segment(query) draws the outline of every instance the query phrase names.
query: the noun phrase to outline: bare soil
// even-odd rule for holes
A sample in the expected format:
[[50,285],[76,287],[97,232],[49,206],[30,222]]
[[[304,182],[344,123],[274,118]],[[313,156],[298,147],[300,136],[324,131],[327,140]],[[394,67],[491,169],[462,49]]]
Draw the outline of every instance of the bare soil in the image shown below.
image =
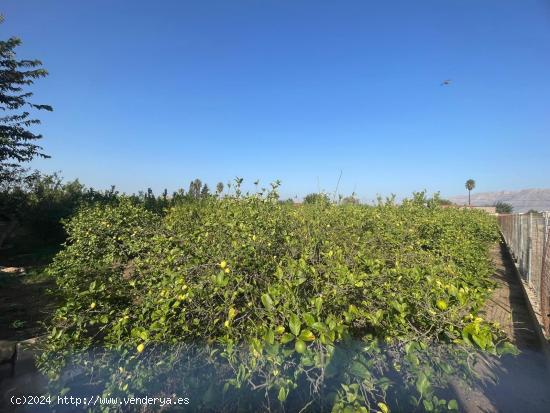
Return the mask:
[[20,341],[29,339],[43,334],[44,330],[43,323],[47,321],[55,309],[57,304],[54,281],[44,273],[44,268],[51,260],[57,248],[50,247],[39,250],[33,253],[17,253],[13,254],[9,251],[2,251],[0,255],[0,340]]

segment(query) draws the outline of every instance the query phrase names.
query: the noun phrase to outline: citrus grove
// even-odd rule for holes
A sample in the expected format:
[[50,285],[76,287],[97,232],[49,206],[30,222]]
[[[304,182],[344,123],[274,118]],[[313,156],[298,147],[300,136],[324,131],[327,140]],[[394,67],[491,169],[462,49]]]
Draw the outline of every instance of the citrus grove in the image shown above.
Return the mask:
[[275,184],[270,192],[247,195],[214,196],[174,206],[158,215],[123,197],[113,204],[84,207],[64,224],[69,239],[47,271],[54,276],[64,302],[54,316],[40,364],[57,392],[91,389],[107,395],[189,395],[194,411],[332,411],[336,412],[443,411],[459,409],[448,389],[450,380],[469,380],[472,363],[480,353],[497,356],[514,350],[496,326],[484,321],[479,311],[492,289],[489,247],[499,239],[495,219],[483,212],[440,207],[420,193],[398,205],[389,199],[374,206],[320,202],[302,206],[280,203]]

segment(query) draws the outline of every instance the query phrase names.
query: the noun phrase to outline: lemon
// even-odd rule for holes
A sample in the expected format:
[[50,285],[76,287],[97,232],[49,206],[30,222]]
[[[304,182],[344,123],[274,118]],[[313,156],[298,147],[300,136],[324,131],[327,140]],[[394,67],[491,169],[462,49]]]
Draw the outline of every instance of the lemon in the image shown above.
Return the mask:
[[437,300],[436,304],[437,308],[443,311],[447,310],[448,306],[446,302],[445,301],[440,299],[441,300]]
[[96,307],[96,303],[94,302],[93,301],[90,305],[90,308],[93,309]]
[[384,413],[389,413],[389,409],[387,405],[385,403],[381,402],[380,402],[377,404],[380,409],[381,412]]
[[279,335],[284,333],[285,331],[285,327],[281,326],[278,326],[276,329],[276,333],[279,334]]
[[306,346],[305,342],[299,339],[297,339],[295,345],[295,349],[298,353],[302,353],[306,350]]
[[224,260],[222,261],[221,261],[219,265],[222,269],[226,268],[227,264],[228,263]]
[[137,352],[139,353],[143,352],[143,351],[145,347],[143,343],[141,345],[140,343],[137,347]]

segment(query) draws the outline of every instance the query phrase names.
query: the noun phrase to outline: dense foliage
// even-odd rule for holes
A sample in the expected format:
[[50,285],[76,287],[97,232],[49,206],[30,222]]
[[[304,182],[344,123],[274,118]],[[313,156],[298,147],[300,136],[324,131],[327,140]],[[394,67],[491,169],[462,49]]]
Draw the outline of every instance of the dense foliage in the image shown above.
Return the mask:
[[[0,119],[0,183],[11,180],[20,168],[20,162],[27,162],[37,157],[47,157],[36,142],[43,137],[32,130],[33,126],[39,124],[41,120],[31,117],[31,111],[43,110],[52,111],[51,106],[42,104],[34,104],[30,100],[34,94],[25,89],[37,79],[47,76],[47,71],[41,67],[42,63],[38,60],[17,60],[16,55],[16,48],[21,45],[21,39],[14,37],[4,40],[0,40],[0,110],[1,114]],[[0,14],[0,26],[3,22],[3,16]]]
[[310,193],[304,197],[303,203],[306,204],[326,204],[330,203],[330,199],[328,195],[324,193]]
[[[97,190],[85,186],[77,180],[65,182],[59,174],[42,174],[38,172],[31,173],[21,170],[8,181],[0,182],[0,220],[9,220],[15,223],[14,232],[19,234],[13,242],[21,244],[60,243],[65,241],[66,234],[61,221],[74,215],[78,209],[86,205],[96,205],[100,206],[117,204],[121,198],[121,194],[113,186],[107,190]],[[149,211],[162,215],[169,208],[175,205],[217,195],[209,194],[208,186],[197,179],[191,182],[194,191],[185,192],[182,188],[169,195],[167,190],[156,196],[150,188],[126,197],[137,205],[141,205]],[[223,189],[223,184],[218,184],[218,188]]]
[[495,204],[495,206],[496,212],[502,214],[511,214],[513,211],[513,207],[511,204],[504,202],[500,201]]
[[21,233],[14,242],[27,244],[46,243],[59,243],[65,240],[65,231],[60,221],[71,216],[84,204],[102,204],[116,202],[119,193],[112,188],[106,191],[97,191],[91,188],[87,188],[77,180],[66,182],[57,174],[47,175],[36,173],[31,174],[21,173],[18,179],[10,181],[7,185],[0,185],[0,218],[12,220],[17,224],[15,231]]
[[[512,349],[495,327],[484,321],[477,313],[490,292],[492,268],[487,249],[497,240],[496,222],[484,212],[440,207],[420,194],[396,206],[391,200],[372,207],[351,204],[335,205],[324,202],[298,206],[277,202],[276,191],[264,195],[211,197],[171,207],[163,217],[127,199],[106,207],[87,206],[66,224],[69,240],[48,270],[55,277],[66,303],[56,313],[40,366],[64,392],[84,383],[107,395],[182,395],[191,397],[193,410],[237,411],[282,410],[326,411],[453,410],[458,407],[445,390],[451,377],[467,377],[470,362],[478,350],[497,355]],[[77,365],[79,375],[67,374]]]

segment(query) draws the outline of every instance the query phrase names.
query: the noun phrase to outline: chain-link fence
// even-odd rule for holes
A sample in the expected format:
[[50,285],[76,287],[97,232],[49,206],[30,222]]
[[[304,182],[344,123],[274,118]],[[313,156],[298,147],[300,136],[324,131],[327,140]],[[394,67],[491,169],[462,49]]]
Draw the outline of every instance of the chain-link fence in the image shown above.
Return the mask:
[[533,309],[537,312],[546,334],[550,335],[550,235],[550,212],[501,215],[498,218],[502,233],[509,250],[517,266],[523,280],[528,289],[528,293]]

